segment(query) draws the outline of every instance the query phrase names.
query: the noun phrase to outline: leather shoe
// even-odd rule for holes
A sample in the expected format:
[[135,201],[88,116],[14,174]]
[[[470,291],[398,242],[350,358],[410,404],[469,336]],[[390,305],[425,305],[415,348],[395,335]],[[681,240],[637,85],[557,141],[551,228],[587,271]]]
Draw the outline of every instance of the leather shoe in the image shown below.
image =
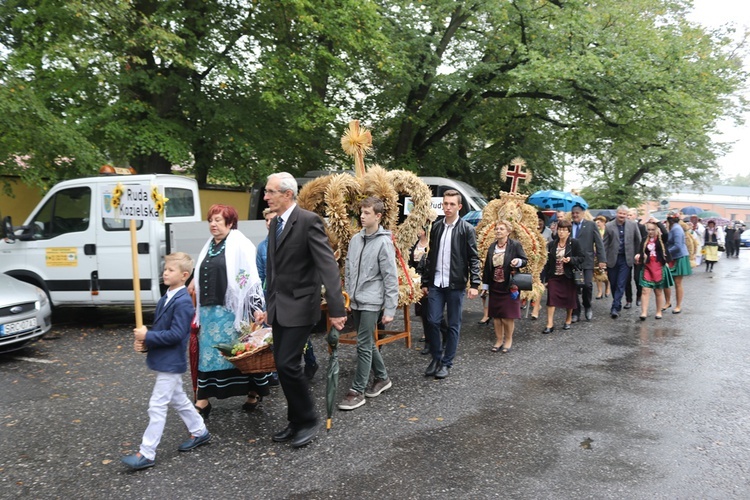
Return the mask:
[[593,317],[593,313],[592,308],[586,308],[585,311],[585,317],[587,321],[591,321]]
[[435,375],[438,370],[440,366],[440,361],[433,358],[429,365],[428,366],[424,374],[426,377],[435,376]]
[[128,455],[121,458],[121,461],[131,468],[133,470],[140,470],[151,467],[155,466],[155,460],[148,459],[139,453],[131,455]]
[[630,302],[626,302],[626,304],[622,307],[625,309],[630,309],[632,307],[632,303]]
[[316,423],[310,426],[298,429],[293,438],[291,442],[291,446],[296,448],[304,446],[310,443],[316,436],[320,428],[320,424],[316,422]]
[[571,324],[565,323],[562,328],[564,330],[570,330],[571,328]]
[[611,312],[611,318],[613,319],[617,319],[619,316],[619,312],[613,309]]
[[641,306],[642,302],[641,303],[641,299],[637,299],[636,302],[636,306]]
[[448,377],[449,373],[450,367],[449,367],[445,365],[441,365],[435,374],[435,379],[443,379],[447,377]]
[[420,352],[420,354],[425,355],[431,354],[430,353],[430,348],[429,343],[425,343]]
[[296,433],[290,424],[284,429],[276,433],[271,437],[274,442],[286,442],[292,440]]
[[572,315],[571,323],[575,323],[579,322],[579,315],[574,315],[576,314]]
[[200,436],[192,436],[187,440],[180,444],[177,451],[188,451],[193,449],[204,444],[207,444],[210,440],[211,436],[208,430],[204,430],[206,431]]
[[554,327],[547,327],[541,332],[544,334],[549,334],[553,332],[554,331]]

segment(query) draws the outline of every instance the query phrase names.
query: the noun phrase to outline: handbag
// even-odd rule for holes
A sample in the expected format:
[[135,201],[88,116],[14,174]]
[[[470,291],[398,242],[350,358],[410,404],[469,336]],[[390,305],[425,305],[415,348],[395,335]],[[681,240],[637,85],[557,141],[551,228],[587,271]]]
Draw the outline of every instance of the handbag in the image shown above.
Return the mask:
[[530,273],[512,273],[511,278],[510,284],[511,286],[515,285],[519,290],[526,291],[532,290],[532,277]]
[[585,281],[584,274],[583,270],[574,268],[573,271],[573,279],[575,283],[578,287],[582,287],[585,286]]

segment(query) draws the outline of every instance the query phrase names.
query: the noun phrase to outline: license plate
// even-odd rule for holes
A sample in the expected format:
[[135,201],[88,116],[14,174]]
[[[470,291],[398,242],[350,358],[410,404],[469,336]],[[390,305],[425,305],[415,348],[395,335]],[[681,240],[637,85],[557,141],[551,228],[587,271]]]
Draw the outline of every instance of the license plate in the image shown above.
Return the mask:
[[10,335],[32,329],[37,326],[37,319],[35,318],[28,319],[10,323],[4,325],[0,325],[0,336],[5,336]]

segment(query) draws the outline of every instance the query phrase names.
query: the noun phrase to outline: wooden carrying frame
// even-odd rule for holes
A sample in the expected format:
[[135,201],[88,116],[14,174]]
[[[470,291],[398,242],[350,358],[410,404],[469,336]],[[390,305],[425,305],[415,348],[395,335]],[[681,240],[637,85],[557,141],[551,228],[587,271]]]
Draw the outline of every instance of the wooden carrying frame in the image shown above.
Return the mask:
[[[374,333],[374,338],[376,347],[403,339],[405,339],[405,348],[411,348],[411,322],[409,312],[409,305],[404,305],[402,309],[404,317],[404,326],[403,330],[381,330],[376,326]],[[356,345],[357,341],[357,334],[355,330],[354,332],[341,333],[339,340],[339,344],[347,344]],[[327,330],[330,330],[331,326],[327,308],[326,309]]]

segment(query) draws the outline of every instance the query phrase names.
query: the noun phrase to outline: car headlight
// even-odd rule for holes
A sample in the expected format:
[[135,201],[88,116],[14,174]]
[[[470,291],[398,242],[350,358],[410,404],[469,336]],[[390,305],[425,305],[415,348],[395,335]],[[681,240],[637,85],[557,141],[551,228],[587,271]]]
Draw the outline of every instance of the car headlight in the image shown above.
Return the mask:
[[36,310],[41,310],[41,308],[46,306],[47,305],[49,301],[46,293],[41,288],[37,287],[35,287],[37,293],[38,299],[35,303],[35,306]]

